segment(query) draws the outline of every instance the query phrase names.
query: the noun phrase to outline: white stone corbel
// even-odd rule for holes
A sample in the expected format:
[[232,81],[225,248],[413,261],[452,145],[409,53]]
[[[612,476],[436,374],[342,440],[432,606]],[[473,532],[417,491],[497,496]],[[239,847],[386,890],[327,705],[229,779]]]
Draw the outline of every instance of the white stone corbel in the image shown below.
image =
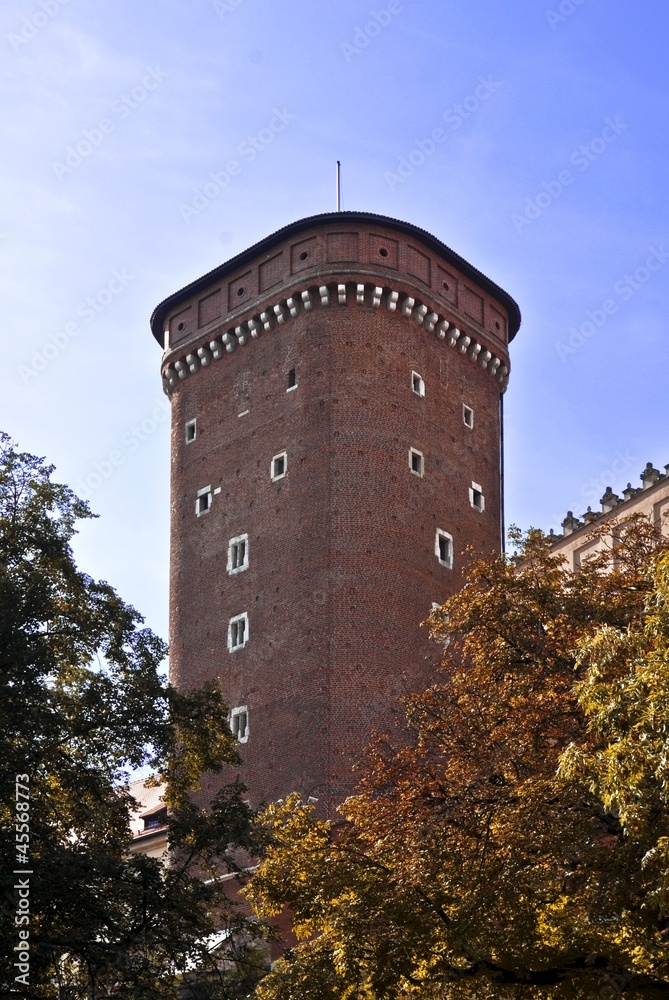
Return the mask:
[[297,317],[299,310],[299,301],[293,297],[287,299],[286,304],[292,318]]
[[421,304],[415,308],[412,314],[413,319],[418,325],[422,325],[424,321],[426,315],[428,311],[428,306]]
[[166,377],[162,377],[162,382],[163,390],[166,395],[171,396],[172,389],[172,385]]
[[240,346],[244,346],[248,339],[248,334],[246,329],[243,324],[235,327],[235,335],[237,339]]
[[442,340],[445,339],[446,335],[450,325],[446,319],[442,319],[442,320],[438,322],[435,328],[435,334],[437,338]]
[[328,286],[324,285],[319,287],[319,291],[321,306],[327,307],[330,303],[329,292]]
[[492,357],[491,351],[486,350],[482,350],[477,359],[477,362],[481,368],[487,368],[487,366]]
[[396,311],[399,298],[399,293],[396,291],[390,291],[387,301],[387,307],[390,312],[394,312]]
[[489,373],[494,376],[502,362],[499,358],[493,356],[492,360],[489,363],[487,369]]
[[223,357],[224,349],[222,343],[218,340],[212,340],[209,344],[209,348],[211,352],[214,359],[219,360]]
[[168,381],[171,386],[174,386],[178,381],[178,375],[176,371],[170,367],[165,369],[163,377]]
[[424,326],[428,333],[433,331],[438,320],[438,314],[431,312],[425,317]]
[[478,355],[482,351],[482,347],[477,341],[473,341],[469,347],[467,351],[467,356],[470,361],[475,361]]
[[304,306],[305,310],[310,311],[313,307],[313,301],[311,293],[309,290],[303,290],[301,294],[302,301]]
[[453,347],[458,341],[461,335],[460,330],[456,327],[451,327],[448,331],[447,342],[449,347]]
[[260,319],[263,325],[264,330],[268,332],[272,329],[273,314],[268,311],[265,311],[260,314]]
[[365,284],[357,284],[356,291],[356,301],[357,305],[365,305]]
[[237,341],[236,337],[228,332],[226,332],[222,338],[223,343],[225,346],[226,352],[231,353],[236,349],[237,345]]
[[459,353],[464,354],[466,353],[468,347],[471,342],[471,338],[465,334],[461,334],[457,342],[456,346]]
[[284,324],[286,319],[286,309],[280,304],[276,304],[273,308],[277,321],[280,325]]
[[401,311],[402,315],[406,317],[410,317],[412,313],[415,303],[415,298],[408,297],[403,300],[401,307]]
[[186,363],[191,373],[195,373],[199,369],[200,365],[200,361],[196,354],[190,354],[186,356]]
[[375,308],[379,308],[380,306],[383,293],[383,287],[376,286],[373,291],[372,298],[372,306]]
[[209,351],[207,347],[203,346],[198,349],[197,354],[200,360],[201,365],[205,367],[209,365],[211,360],[211,356]]
[[495,375],[496,379],[501,383],[508,378],[509,373],[509,369],[506,365],[502,365],[497,371]]
[[346,284],[341,284],[341,282],[338,286],[338,303],[341,305],[347,305],[347,295]]
[[257,339],[260,334],[261,324],[255,319],[250,319],[247,323],[248,328],[250,332],[252,339]]
[[189,368],[187,364],[182,360],[178,360],[175,364],[175,370],[177,371],[179,378],[183,380],[188,377],[189,373]]

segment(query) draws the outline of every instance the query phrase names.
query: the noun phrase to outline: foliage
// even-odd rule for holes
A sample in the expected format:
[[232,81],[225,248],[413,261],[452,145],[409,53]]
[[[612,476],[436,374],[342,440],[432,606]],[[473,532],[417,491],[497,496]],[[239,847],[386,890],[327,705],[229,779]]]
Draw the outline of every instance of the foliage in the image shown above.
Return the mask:
[[602,551],[577,573],[569,573],[538,531],[520,539],[522,559],[478,562],[463,590],[430,616],[431,632],[445,653],[439,683],[406,701],[406,729],[371,746],[362,772],[358,794],[343,805],[337,825],[323,821],[294,797],[264,815],[272,843],[247,892],[258,912],[268,917],[289,905],[300,942],[256,989],[260,1000],[446,998],[544,998],[651,997],[669,992],[665,927],[669,925],[669,813],[667,802],[669,691],[669,559],[658,533],[641,517],[623,523],[614,545],[601,532]]
[[[189,970],[203,966],[213,976],[210,996],[246,995],[258,976],[258,955],[253,949],[260,932],[226,896],[219,874],[237,871],[240,850],[252,850],[251,817],[240,783],[227,784],[210,809],[198,808],[191,796],[205,771],[218,772],[236,761],[235,742],[226,723],[227,709],[215,687],[180,695],[166,683],[159,669],[166,652],[163,642],[141,625],[142,618],[104,582],[97,582],[76,568],[70,546],[77,520],[93,516],[68,488],[51,481],[53,468],[34,456],[18,453],[4,434],[0,442],[0,845],[2,856],[2,906],[0,910],[0,993],[38,1000],[86,1000],[99,997],[172,998],[194,978]],[[169,810],[170,863],[130,851],[128,775],[132,769],[149,764],[165,784]],[[208,935],[222,927],[229,929],[223,975],[207,949]],[[16,885],[29,882],[29,923],[16,919],[19,896]],[[16,947],[27,929],[30,973],[21,977]],[[28,824],[15,823],[28,810]],[[20,810],[16,813],[17,779]]]

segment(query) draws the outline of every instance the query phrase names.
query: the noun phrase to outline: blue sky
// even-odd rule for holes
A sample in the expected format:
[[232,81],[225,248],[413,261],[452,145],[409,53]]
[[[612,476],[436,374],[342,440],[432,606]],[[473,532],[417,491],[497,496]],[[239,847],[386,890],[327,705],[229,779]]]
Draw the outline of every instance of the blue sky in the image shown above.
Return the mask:
[[506,398],[507,521],[556,529],[568,507],[579,515],[611,485],[618,493],[648,462],[669,463],[666,410],[669,225],[666,193],[668,116],[666,42],[669,10],[657,0],[632,8],[621,0],[533,0],[506,5],[484,0],[340,0],[335,5],[303,0],[145,0],[139,3],[91,4],[81,0],[5,0],[0,10],[3,151],[0,199],[0,268],[4,378],[1,425],[26,450],[45,455],[57,465],[57,477],[85,493],[100,518],[84,526],[75,547],[83,569],[115,585],[163,636],[167,631],[168,501],[168,410],[159,379],[160,352],[147,326],[151,311],[164,297],[287,222],[334,208],[334,165],[342,159],[344,208],[388,214],[426,228],[506,289],[519,302],[524,321],[512,347],[512,375]]

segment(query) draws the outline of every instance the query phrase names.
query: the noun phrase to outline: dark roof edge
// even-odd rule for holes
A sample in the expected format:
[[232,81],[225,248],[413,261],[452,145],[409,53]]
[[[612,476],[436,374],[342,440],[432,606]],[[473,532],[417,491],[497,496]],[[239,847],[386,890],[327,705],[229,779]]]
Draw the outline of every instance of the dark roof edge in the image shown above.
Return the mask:
[[425,246],[441,255],[461,272],[499,300],[507,310],[509,318],[509,342],[513,339],[519,328],[521,320],[520,310],[514,299],[499,286],[450,248],[426,231],[412,224],[374,213],[343,211],[332,213],[325,213],[305,218],[289,224],[235,256],[166,298],[155,308],[150,321],[153,334],[160,345],[164,346],[163,324],[166,315],[172,308],[202,289],[247,263],[262,253],[271,249],[288,236],[336,220],[343,222],[371,223],[405,233],[421,241]]

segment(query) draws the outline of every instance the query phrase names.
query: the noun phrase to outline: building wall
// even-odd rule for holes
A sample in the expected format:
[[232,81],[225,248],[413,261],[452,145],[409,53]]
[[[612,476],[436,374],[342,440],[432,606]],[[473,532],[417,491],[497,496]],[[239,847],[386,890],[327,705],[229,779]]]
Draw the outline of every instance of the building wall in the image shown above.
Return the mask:
[[[248,739],[239,746],[254,805],[299,790],[328,816],[353,788],[352,763],[374,733],[392,726],[400,696],[429,684],[438,655],[420,626],[434,601],[441,603],[461,586],[466,546],[487,555],[500,549],[500,393],[506,385],[508,354],[499,332],[508,332],[509,311],[484,288],[457,273],[452,262],[393,227],[328,220],[287,238],[234,273],[200,283],[193,296],[182,295],[163,319],[171,341],[162,365],[172,400],[171,680],[184,690],[216,677],[230,706],[248,710]],[[235,574],[228,573],[229,540],[248,534],[249,568]],[[248,309],[211,318],[202,305],[217,296],[228,310],[251,288]],[[248,642],[229,652],[229,620],[247,613]],[[435,552],[437,528],[453,536],[453,567],[442,566]],[[287,474],[273,482],[270,473],[272,457],[286,452]],[[458,308],[432,287],[434,274],[458,296]],[[306,251],[315,258],[312,274],[292,273]],[[197,494],[211,486],[211,507],[196,516]],[[409,449],[423,455],[422,476],[411,471]],[[270,296],[259,291],[269,267],[276,280]],[[483,512],[471,504],[472,483],[486,498]],[[197,316],[209,320],[205,336],[193,334]],[[186,442],[186,423],[197,420],[195,440]],[[473,428],[463,422],[463,403],[473,411]],[[424,395],[414,391],[413,373],[424,381]],[[479,301],[478,323],[465,319]],[[356,253],[364,260],[326,259]],[[420,254],[428,264],[418,278]],[[186,316],[194,326],[177,331]],[[174,341],[172,330],[191,339]]]
[[148,818],[154,816],[164,808],[163,795],[164,790],[161,785],[155,786],[148,784],[145,780],[141,779],[130,783],[129,788],[130,794],[136,799],[137,807],[130,815],[130,826],[133,838],[131,853],[143,853],[155,858],[162,858],[166,855],[168,848],[166,822],[154,826]]

